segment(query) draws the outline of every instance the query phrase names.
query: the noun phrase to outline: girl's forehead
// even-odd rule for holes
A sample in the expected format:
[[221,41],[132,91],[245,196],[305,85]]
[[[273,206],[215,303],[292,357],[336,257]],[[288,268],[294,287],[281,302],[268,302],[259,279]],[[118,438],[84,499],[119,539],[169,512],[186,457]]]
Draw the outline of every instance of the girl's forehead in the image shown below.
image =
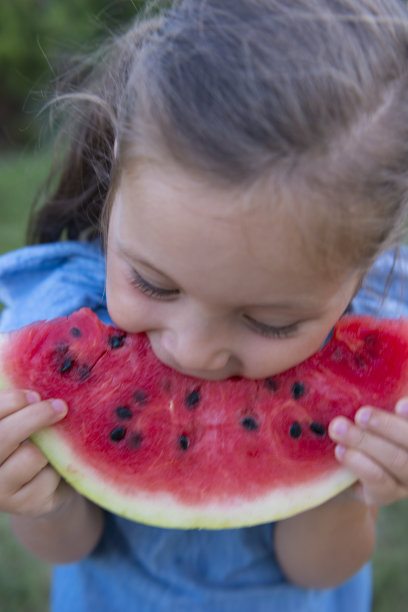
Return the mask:
[[210,179],[192,175],[173,165],[144,165],[133,172],[124,174],[118,191],[117,204],[120,208],[123,220],[122,231],[128,234],[133,226],[143,224],[146,232],[158,237],[169,246],[174,238],[179,249],[193,247],[195,252],[202,247],[208,254],[212,248],[219,255],[239,258],[243,256],[260,257],[259,266],[264,253],[269,260],[272,253],[275,259],[290,239],[294,251],[296,231],[284,202],[277,192],[262,185],[247,188],[240,186],[221,186]]
[[212,230],[224,231],[239,230],[247,234],[267,231],[269,238],[269,243],[275,232],[275,240],[294,225],[289,218],[295,214],[293,203],[297,198],[291,194],[291,189],[287,188],[283,191],[278,180],[258,180],[250,184],[238,184],[224,183],[218,178],[191,173],[182,169],[178,165],[170,163],[148,163],[136,164],[128,171],[123,172],[119,187],[120,197],[128,215],[138,217],[142,214],[160,214],[163,218],[167,215],[178,216],[178,220],[199,224],[202,228],[211,226]]

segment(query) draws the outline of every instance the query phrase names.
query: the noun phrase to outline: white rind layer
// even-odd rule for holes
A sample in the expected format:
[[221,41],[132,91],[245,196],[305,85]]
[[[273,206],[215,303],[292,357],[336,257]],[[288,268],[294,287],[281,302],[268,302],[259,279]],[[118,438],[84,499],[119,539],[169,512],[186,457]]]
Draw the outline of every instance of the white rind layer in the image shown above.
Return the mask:
[[6,377],[4,376],[2,364],[3,358],[3,348],[7,343],[8,338],[8,334],[6,333],[0,333],[0,390],[10,388],[10,383]]
[[58,472],[79,492],[98,505],[125,518],[147,524],[161,527],[187,529],[197,528],[212,529],[235,528],[270,522],[288,517],[319,505],[348,487],[357,479],[348,471],[341,467],[327,476],[320,476],[319,480],[295,487],[284,487],[251,501],[243,499],[230,499],[225,503],[214,503],[195,505],[187,505],[180,502],[170,494],[135,491],[124,493],[103,479],[103,473],[79,461],[77,455],[58,432],[47,427],[31,437]]

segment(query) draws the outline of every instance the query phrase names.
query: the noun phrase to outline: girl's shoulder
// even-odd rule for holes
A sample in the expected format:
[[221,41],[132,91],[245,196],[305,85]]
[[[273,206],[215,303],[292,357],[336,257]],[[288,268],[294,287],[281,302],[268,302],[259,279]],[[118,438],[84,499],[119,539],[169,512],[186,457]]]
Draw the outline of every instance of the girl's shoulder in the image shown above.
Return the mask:
[[395,318],[408,315],[408,246],[402,246],[395,250],[391,250],[384,253],[378,258],[364,279],[361,288],[352,302],[354,312],[371,315],[376,317]]
[[105,258],[99,241],[89,242],[66,241],[25,247],[8,253],[0,257],[0,301],[4,306],[0,320],[0,331],[7,331],[26,325],[36,320],[48,319],[67,314],[84,306],[89,307],[96,311],[100,310],[101,318],[107,318],[104,292],[105,276]]

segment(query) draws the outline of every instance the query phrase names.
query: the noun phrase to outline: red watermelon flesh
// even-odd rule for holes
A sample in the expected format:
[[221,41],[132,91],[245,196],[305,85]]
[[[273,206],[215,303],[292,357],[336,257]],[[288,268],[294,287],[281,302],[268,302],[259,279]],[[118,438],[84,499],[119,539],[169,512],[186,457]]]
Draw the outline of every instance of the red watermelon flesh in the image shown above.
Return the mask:
[[81,309],[70,316],[33,324],[0,337],[0,386],[38,390],[42,398],[61,397],[67,401],[70,410],[63,421],[34,435],[33,439],[55,467],[76,489],[103,507],[131,519],[164,527],[191,528],[231,528],[276,520],[318,505],[350,485],[356,478],[337,463],[327,429],[334,416],[342,414],[352,418],[360,406],[368,404],[392,411],[397,400],[408,392],[408,320],[389,321],[349,315],[337,324],[332,340],[319,352],[291,370],[263,380],[235,379],[213,382],[188,377],[170,369],[157,360],[145,334],[129,334],[101,323],[90,309]]

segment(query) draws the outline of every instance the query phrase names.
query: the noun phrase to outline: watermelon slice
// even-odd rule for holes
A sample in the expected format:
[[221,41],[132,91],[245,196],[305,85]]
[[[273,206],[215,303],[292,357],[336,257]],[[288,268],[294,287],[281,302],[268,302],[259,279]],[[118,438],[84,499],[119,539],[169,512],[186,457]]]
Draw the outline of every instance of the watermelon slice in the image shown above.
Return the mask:
[[334,445],[326,431],[333,416],[342,414],[352,418],[360,406],[369,404],[391,411],[399,398],[408,393],[408,320],[388,321],[349,315],[337,324],[332,339],[321,351],[291,370],[263,380],[234,379],[212,382],[184,376],[158,362],[144,334],[128,334],[103,323],[87,308],[66,317],[33,324],[20,330],[0,336],[0,388],[26,388],[38,391],[42,398],[61,397],[67,401],[70,410],[64,420],[35,434],[33,440],[67,481],[80,492],[104,508],[130,519],[159,526],[178,528],[229,528],[253,525],[286,517],[318,505],[347,487],[355,480],[352,474],[340,466],[334,456]]

